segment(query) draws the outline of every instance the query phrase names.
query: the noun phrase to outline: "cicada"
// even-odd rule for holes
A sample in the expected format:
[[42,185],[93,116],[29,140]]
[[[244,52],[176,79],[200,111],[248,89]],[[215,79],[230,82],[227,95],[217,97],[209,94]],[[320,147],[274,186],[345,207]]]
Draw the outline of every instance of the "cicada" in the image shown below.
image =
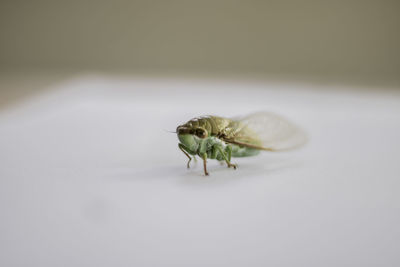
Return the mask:
[[187,168],[189,168],[192,157],[199,156],[203,161],[204,174],[209,175],[207,168],[207,159],[215,159],[221,162],[225,162],[229,168],[237,169],[237,165],[230,162],[232,157],[248,157],[257,155],[262,151],[277,151],[291,149],[299,146],[305,143],[306,137],[303,131],[294,124],[286,119],[273,113],[264,112],[260,112],[239,118],[226,118],[215,116],[204,116],[192,119],[184,124],[177,127],[176,131],[180,143],[178,145],[179,149],[188,157]]

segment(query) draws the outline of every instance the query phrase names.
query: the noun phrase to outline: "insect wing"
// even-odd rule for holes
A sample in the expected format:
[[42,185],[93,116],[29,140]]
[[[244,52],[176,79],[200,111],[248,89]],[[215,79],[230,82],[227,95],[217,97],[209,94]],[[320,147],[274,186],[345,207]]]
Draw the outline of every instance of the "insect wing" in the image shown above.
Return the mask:
[[[281,116],[267,112],[261,112],[255,113],[242,118],[234,119],[242,125],[231,143],[235,143],[240,145],[267,150],[278,151],[292,149],[303,145],[307,140],[306,134],[294,124]],[[254,145],[254,141],[249,143],[245,140],[254,140],[258,140],[260,145]]]

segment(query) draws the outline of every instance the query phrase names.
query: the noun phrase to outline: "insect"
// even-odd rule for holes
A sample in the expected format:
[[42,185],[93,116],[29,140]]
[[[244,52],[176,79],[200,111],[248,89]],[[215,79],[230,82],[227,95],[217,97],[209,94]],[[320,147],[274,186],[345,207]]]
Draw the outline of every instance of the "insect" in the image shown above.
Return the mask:
[[262,151],[274,151],[285,150],[297,147],[305,143],[307,137],[302,130],[289,121],[275,114],[267,112],[257,112],[241,118],[232,118],[232,119],[215,116],[204,116],[192,119],[184,124],[177,127],[176,132],[180,142],[178,145],[179,149],[188,157],[187,168],[189,168],[191,160],[197,155],[202,158],[203,162],[204,174],[209,175],[207,168],[207,159],[215,159],[221,162],[225,161],[228,167],[236,169],[238,165],[231,163],[231,157],[248,157],[257,155]]

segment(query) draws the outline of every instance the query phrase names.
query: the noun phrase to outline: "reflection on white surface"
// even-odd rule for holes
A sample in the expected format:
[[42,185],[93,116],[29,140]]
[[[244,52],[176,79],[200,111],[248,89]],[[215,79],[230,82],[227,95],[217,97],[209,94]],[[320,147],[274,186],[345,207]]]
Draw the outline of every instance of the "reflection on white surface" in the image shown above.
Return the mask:
[[[0,224],[0,266],[218,266],[393,266],[400,263],[397,251],[400,238],[398,227],[400,207],[400,167],[397,162],[400,157],[400,93],[389,91],[361,91],[335,88],[318,90],[312,85],[233,82],[86,76],[55,84],[40,93],[0,111],[0,206],[2,217]],[[177,149],[177,137],[165,130],[175,131],[176,126],[196,116],[208,114],[234,116],[266,109],[284,115],[304,127],[310,136],[310,142],[301,150],[276,153],[265,153],[258,157],[234,160],[240,167],[235,171],[210,161],[210,177],[204,177],[199,163],[190,170],[185,169],[186,157]]]

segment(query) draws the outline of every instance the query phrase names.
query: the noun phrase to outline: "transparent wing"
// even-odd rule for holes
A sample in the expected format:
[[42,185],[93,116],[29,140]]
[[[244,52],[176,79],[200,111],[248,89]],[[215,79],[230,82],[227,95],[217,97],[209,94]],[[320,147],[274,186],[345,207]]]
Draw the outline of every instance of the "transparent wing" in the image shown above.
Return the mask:
[[[300,146],[306,143],[307,139],[306,134],[301,129],[291,122],[281,116],[267,112],[257,112],[241,118],[235,118],[234,120],[239,122],[241,126],[236,135],[237,137],[236,143],[246,146],[247,141],[255,138],[259,140],[260,145],[260,149],[278,151],[292,149]],[[249,143],[248,147],[253,147],[255,146]],[[248,136],[246,135],[254,135],[252,136]]]

